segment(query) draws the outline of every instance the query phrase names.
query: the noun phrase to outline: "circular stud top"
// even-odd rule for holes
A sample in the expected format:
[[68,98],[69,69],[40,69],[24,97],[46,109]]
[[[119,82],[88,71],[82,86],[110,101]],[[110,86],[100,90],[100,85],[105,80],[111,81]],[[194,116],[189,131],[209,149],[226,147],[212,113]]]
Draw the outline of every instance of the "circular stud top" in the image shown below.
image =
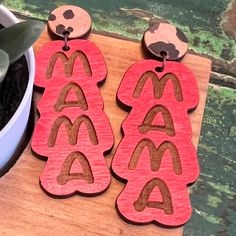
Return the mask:
[[162,53],[166,54],[166,59],[169,60],[177,60],[185,55],[188,49],[188,41],[186,37],[183,32],[174,26],[170,24],[166,23],[159,23],[161,24],[156,24],[152,26],[145,32],[144,37],[144,41],[145,45],[150,52],[154,55],[160,58],[163,58]]
[[71,5],[67,5],[57,8],[50,13],[48,20],[48,26],[51,31],[58,36],[63,37],[63,33],[67,31],[70,33],[68,37],[69,39],[76,38],[83,36],[90,31],[92,22],[91,19],[90,15],[83,9],[79,7]]

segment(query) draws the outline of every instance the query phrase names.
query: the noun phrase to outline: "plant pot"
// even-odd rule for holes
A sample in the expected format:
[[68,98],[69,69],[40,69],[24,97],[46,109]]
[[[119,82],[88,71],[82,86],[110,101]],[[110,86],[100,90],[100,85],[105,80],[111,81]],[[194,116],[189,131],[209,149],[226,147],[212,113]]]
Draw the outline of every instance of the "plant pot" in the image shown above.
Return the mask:
[[[0,132],[0,176],[7,166],[8,166],[15,160],[18,149],[21,144],[27,125],[29,117],[32,97],[33,86],[35,71],[35,62],[33,50],[31,47],[30,49],[26,51],[25,55],[27,63],[29,75],[28,83],[26,89],[25,93],[19,106],[16,111],[12,117],[5,126]],[[8,10],[4,6],[0,4],[0,22],[5,28],[16,23],[20,21]]]

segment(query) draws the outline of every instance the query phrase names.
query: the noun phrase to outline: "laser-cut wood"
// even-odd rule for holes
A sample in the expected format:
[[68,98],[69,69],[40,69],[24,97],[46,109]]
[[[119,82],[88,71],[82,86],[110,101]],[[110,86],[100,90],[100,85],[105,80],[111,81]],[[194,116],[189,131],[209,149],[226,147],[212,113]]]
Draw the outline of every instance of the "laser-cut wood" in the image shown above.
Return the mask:
[[69,38],[78,38],[84,35],[89,32],[91,28],[92,22],[91,18],[87,11],[77,6],[71,5],[62,5],[51,12],[48,19],[48,27],[52,32],[58,36],[63,37],[63,32],[67,31],[70,32]]
[[55,41],[45,45],[37,55],[36,60],[37,67],[35,81],[35,85],[45,88],[42,98],[38,104],[38,109],[40,113],[40,118],[36,125],[31,144],[33,150],[38,154],[48,158],[44,169],[40,177],[40,181],[41,185],[49,194],[59,196],[67,196],[77,192],[90,195],[101,193],[106,190],[110,182],[110,174],[104,158],[103,153],[111,149],[113,142],[113,136],[110,124],[103,110],[103,102],[96,85],[106,79],[106,68],[104,60],[100,51],[91,42],[84,40],[73,40],[68,43],[70,51],[62,51],[64,41]]
[[188,115],[188,111],[196,107],[199,101],[198,89],[196,81],[191,71],[182,64],[175,62],[167,62],[164,71],[158,73],[156,68],[160,67],[162,63],[152,60],[146,60],[137,63],[130,67],[122,80],[117,93],[117,98],[119,102],[126,106],[132,107],[131,111],[123,123],[122,128],[124,135],[116,151],[112,164],[112,168],[115,174],[127,182],[123,190],[117,199],[117,207],[122,216],[131,222],[138,223],[148,223],[155,222],[169,226],[176,226],[181,225],[187,222],[191,215],[191,207],[187,185],[194,182],[197,178],[199,173],[199,168],[195,148],[191,142],[192,132]]
[[129,167],[130,171],[135,169],[137,165],[141,155],[144,150],[144,148],[148,148],[149,152],[150,159],[150,163],[151,171],[159,171],[162,161],[164,155],[167,150],[170,152],[170,155],[172,159],[172,163],[173,169],[176,175],[178,175],[182,174],[182,169],[181,162],[177,147],[172,142],[166,141],[162,143],[157,147],[155,145],[152,140],[145,138],[140,141],[137,145],[130,160]]
[[[57,61],[60,58],[63,63],[64,67],[64,72],[66,77],[68,77],[72,76],[73,72],[74,65],[77,58],[79,57],[81,62],[82,62],[84,71],[87,76],[91,76],[92,74],[90,66],[88,60],[86,56],[83,52],[77,50],[73,52],[72,53],[68,58],[65,54],[65,52],[55,52],[50,59],[49,63],[47,64],[47,68],[45,73],[46,75],[46,79],[50,79],[52,76],[53,71],[54,73],[54,68]],[[60,50],[61,50],[61,48],[57,48]],[[61,47],[61,42],[60,45]]]
[[[168,187],[165,183],[165,182],[160,179],[156,178],[153,179],[145,185],[139,197],[139,198],[134,204],[135,209],[140,212],[144,211],[146,207],[152,208],[156,208],[163,209],[165,213],[169,215],[174,213],[173,210],[171,195],[169,191]],[[149,201],[149,198],[151,194],[155,187],[157,187],[158,185],[161,194],[162,202],[154,201]]]
[[81,124],[83,124],[86,126],[88,135],[92,144],[94,145],[98,145],[98,140],[97,136],[96,131],[92,122],[89,118],[89,117],[85,115],[80,115],[82,116],[77,117],[74,123],[72,123],[70,119],[66,116],[59,117],[55,119],[54,123],[52,125],[48,139],[48,147],[54,147],[57,139],[58,137],[58,133],[62,124],[66,127],[67,131],[68,141],[70,145],[75,145],[79,142],[78,137],[78,132],[79,134]]
[[182,31],[174,26],[174,25],[166,23],[161,23],[157,24],[157,23],[153,25],[145,32],[144,36],[144,40],[143,40],[146,47],[152,54],[160,58],[162,58],[161,54],[163,54],[160,52],[164,52],[167,54],[166,57],[169,60],[176,60],[183,57],[187,52],[188,48],[188,40]]
[[[59,184],[64,185],[70,180],[75,180],[82,179],[91,184],[94,183],[94,180],[90,165],[85,155],[83,155],[83,153],[78,152],[74,152],[68,156],[62,166],[61,171],[58,177],[57,178]],[[71,170],[72,166],[77,159],[81,165],[82,173],[71,173]]]
[[[88,106],[84,93],[78,84],[72,82],[72,83],[67,84],[65,87],[63,87],[58,96],[58,99],[54,107],[55,111],[57,112],[61,112],[64,108],[71,107],[80,107],[82,111],[83,110],[88,110]],[[67,101],[68,96],[71,91],[74,91],[76,98],[75,100]]]
[[[139,132],[143,134],[145,134],[149,132],[150,131],[160,131],[167,132],[165,133],[169,136],[174,136],[175,134],[174,126],[172,118],[170,113],[167,108],[161,105],[156,105],[150,109],[145,117],[144,121],[142,123],[140,127],[139,125]],[[161,115],[163,118],[163,125],[160,124],[160,121],[158,125],[153,124],[153,121],[155,117],[156,117],[158,113],[161,113]]]
[[[11,170],[6,174],[0,178],[0,213],[5,216],[1,218],[0,232],[6,232],[11,235],[32,235],[32,233],[42,235],[48,235],[63,234],[72,235],[76,232],[80,234],[108,236],[123,236],[127,235],[132,236],[141,236],[139,235],[151,236],[155,235],[162,236],[182,236],[183,227],[173,228],[160,227],[156,225],[151,224],[141,227],[126,223],[120,219],[114,207],[115,199],[123,188],[124,184],[113,179],[110,187],[101,197],[91,198],[75,197],[58,201],[50,198],[42,192],[38,185],[38,178],[45,164],[45,163],[34,156],[28,145],[19,159]],[[139,43],[96,34],[90,34],[89,39],[97,45],[104,55],[109,73],[105,84],[100,89],[104,102],[104,110],[109,117],[116,139],[114,151],[121,138],[120,127],[121,123],[126,117],[127,113],[118,107],[115,101],[116,94],[120,80],[129,66],[144,58]],[[198,84],[200,96],[200,101],[196,110],[190,114],[191,126],[193,130],[193,134],[192,141],[197,148],[201,126],[206,97],[211,65],[210,60],[196,55],[187,54],[183,59],[182,63],[188,66],[193,72],[196,77]],[[37,42],[34,47],[36,53],[44,44],[50,40],[48,35],[45,31]],[[36,89],[34,92],[34,103],[36,104],[41,95]],[[113,151],[105,158],[108,166],[114,154]],[[32,116],[36,119],[37,115]]]

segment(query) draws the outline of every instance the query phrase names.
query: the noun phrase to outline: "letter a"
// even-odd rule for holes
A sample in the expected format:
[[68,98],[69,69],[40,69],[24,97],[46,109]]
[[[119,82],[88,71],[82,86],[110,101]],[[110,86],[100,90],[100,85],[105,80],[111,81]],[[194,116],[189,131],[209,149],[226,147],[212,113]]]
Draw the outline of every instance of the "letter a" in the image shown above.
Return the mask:
[[[143,212],[146,207],[151,208],[156,208],[163,209],[166,214],[173,214],[173,209],[171,197],[169,190],[167,186],[164,181],[163,181],[158,178],[155,178],[153,179],[145,185],[138,199],[134,204],[136,211]],[[149,198],[155,187],[159,187],[159,188],[163,202],[153,201],[149,201]]]

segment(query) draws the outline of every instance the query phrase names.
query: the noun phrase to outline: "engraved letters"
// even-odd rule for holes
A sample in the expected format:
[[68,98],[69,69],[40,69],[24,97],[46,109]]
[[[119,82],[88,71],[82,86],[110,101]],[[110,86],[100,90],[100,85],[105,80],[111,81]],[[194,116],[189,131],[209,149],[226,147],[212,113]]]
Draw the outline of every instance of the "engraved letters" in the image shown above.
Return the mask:
[[69,196],[72,194],[79,193],[88,195],[99,194],[106,190],[110,182],[110,174],[104,159],[103,153],[111,148],[113,144],[113,137],[111,128],[108,120],[103,110],[103,104],[102,99],[96,87],[98,82],[104,81],[106,74],[106,68],[105,63],[100,51],[91,42],[84,40],[72,40],[68,42],[70,51],[62,51],[63,41],[57,41],[51,42],[43,47],[36,57],[38,68],[37,66],[35,84],[46,89],[38,105],[38,109],[40,113],[40,118],[35,129],[31,145],[33,150],[40,155],[48,158],[44,169],[40,177],[41,186],[51,195],[62,196]]
[[129,221],[136,223],[150,223],[154,221],[164,225],[175,226],[184,224],[189,218],[191,214],[187,185],[195,181],[199,173],[197,159],[195,150],[191,142],[191,129],[188,119],[188,110],[195,108],[198,102],[198,93],[196,81],[190,71],[185,67],[179,63],[171,62],[167,62],[163,72],[157,72],[158,62],[151,60],[147,60],[135,64],[126,73],[121,83],[117,93],[117,97],[121,103],[125,104],[132,108],[130,113],[122,125],[124,136],[117,149],[112,164],[113,172],[118,176],[128,182],[117,199],[117,208],[122,215]]

